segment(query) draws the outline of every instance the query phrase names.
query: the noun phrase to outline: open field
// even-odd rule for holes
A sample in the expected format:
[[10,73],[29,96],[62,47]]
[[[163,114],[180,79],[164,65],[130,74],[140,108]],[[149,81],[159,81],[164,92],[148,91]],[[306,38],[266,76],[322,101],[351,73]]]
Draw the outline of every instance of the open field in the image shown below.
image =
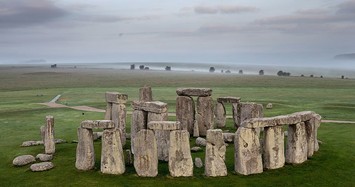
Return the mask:
[[[76,145],[69,142],[76,139],[76,129],[82,120],[89,119],[103,119],[103,113],[91,112],[84,112],[67,108],[49,108],[38,103],[48,102],[58,94],[63,95],[57,103],[73,106],[79,106],[84,105],[104,109],[106,105],[104,98],[104,91],[117,91],[129,94],[129,101],[136,100],[138,96],[138,88],[146,84],[152,86],[154,99],[169,103],[169,112],[174,112],[176,95],[175,91],[177,87],[209,87],[213,89],[213,98],[220,96],[236,96],[241,97],[243,101],[252,101],[264,104],[273,103],[274,109],[265,111],[265,116],[272,116],[307,110],[312,110],[322,115],[323,119],[355,121],[355,80],[349,79],[293,77],[255,76],[184,72],[136,71],[108,69],[85,69],[33,67],[22,68],[0,67],[0,186],[161,186],[308,186],[355,186],[355,180],[352,176],[355,172],[355,124],[342,124],[322,123],[319,132],[319,138],[323,143],[319,151],[309,160],[303,164],[295,166],[287,165],[282,169],[265,171],[261,174],[249,176],[242,176],[234,173],[233,158],[233,144],[228,147],[226,160],[228,171],[228,177],[208,178],[203,176],[203,169],[194,169],[195,176],[190,178],[170,178],[167,164],[162,162],[159,166],[159,174],[157,178],[140,178],[136,176],[133,166],[127,166],[125,174],[121,176],[103,175],[99,171],[101,141],[95,143],[97,169],[87,172],[78,172],[74,166]],[[68,140],[67,144],[57,144],[54,162],[55,168],[47,172],[37,173],[31,172],[28,166],[17,168],[12,166],[12,159],[16,156],[23,154],[35,154],[43,152],[43,147],[39,146],[24,148],[19,146],[25,140],[40,140],[39,127],[44,123],[45,115],[53,115],[55,119],[56,138]],[[203,152],[193,153],[193,157],[204,157]],[[232,120],[228,120],[228,129],[232,131]],[[227,109],[227,115],[231,115],[230,105]],[[130,115],[127,120],[129,132]],[[132,109],[127,103],[127,110]],[[174,121],[174,116],[169,118]],[[193,139],[190,145],[194,145]]]

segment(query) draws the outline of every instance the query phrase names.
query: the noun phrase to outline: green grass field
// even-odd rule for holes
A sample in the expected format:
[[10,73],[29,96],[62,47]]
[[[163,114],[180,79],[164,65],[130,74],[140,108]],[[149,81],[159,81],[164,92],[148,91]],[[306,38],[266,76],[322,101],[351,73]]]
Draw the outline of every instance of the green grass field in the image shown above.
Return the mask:
[[[27,68],[0,67],[0,186],[169,186],[346,186],[355,186],[355,180],[353,176],[355,172],[355,124],[344,124],[322,123],[318,133],[318,138],[323,142],[319,151],[311,159],[300,165],[287,165],[281,169],[265,171],[261,174],[246,176],[239,175],[234,172],[233,144],[229,145],[227,152],[226,162],[228,170],[228,177],[208,178],[203,175],[203,169],[194,168],[194,177],[186,178],[173,178],[169,176],[167,163],[159,163],[159,175],[155,178],[141,178],[136,175],[133,166],[126,166],[126,172],[123,176],[107,175],[101,174],[99,167],[100,163],[101,141],[95,142],[96,158],[96,169],[88,172],[77,171],[74,165],[75,159],[76,144],[69,142],[76,139],[76,129],[82,120],[91,119],[102,119],[104,113],[86,112],[65,108],[49,108],[38,103],[48,102],[58,94],[62,95],[58,103],[74,106],[85,105],[105,109],[104,95],[105,91],[117,91],[129,94],[129,101],[137,100],[138,96],[138,88],[146,84],[152,86],[154,99],[169,103],[169,112],[175,112],[176,87],[209,87],[213,89],[213,99],[222,96],[234,96],[241,97],[243,101],[251,101],[265,104],[271,102],[275,108],[271,110],[264,110],[266,116],[272,116],[307,110],[312,110],[322,115],[323,119],[355,121],[355,80],[348,80],[325,78],[258,76],[243,76],[214,73],[131,71],[108,69],[75,69],[65,68],[51,69],[43,67]],[[43,146],[26,147],[19,147],[23,141],[40,139],[39,130],[44,121],[46,115],[53,115],[55,119],[55,132],[56,138],[66,139],[69,143],[63,144],[57,144],[55,157],[53,161],[55,168],[49,171],[36,173],[30,171],[29,166],[19,167],[12,166],[13,157],[24,154],[30,154],[35,155],[44,151]],[[232,119],[228,119],[227,129],[233,131]],[[204,152],[192,153],[193,157],[204,157]],[[227,115],[231,115],[231,106],[227,106]],[[127,120],[129,132],[130,115]],[[128,103],[127,110],[132,110]],[[194,145],[193,138],[190,146]],[[128,141],[125,148],[130,146]],[[170,120],[175,120],[171,115]]]

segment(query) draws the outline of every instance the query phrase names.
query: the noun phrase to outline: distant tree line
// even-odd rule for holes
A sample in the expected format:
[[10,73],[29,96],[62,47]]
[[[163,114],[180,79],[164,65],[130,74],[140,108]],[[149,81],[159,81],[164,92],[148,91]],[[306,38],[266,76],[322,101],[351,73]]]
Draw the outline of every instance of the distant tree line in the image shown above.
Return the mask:
[[277,72],[277,75],[280,76],[289,76],[292,74],[288,72],[284,72],[280,70],[280,71]]

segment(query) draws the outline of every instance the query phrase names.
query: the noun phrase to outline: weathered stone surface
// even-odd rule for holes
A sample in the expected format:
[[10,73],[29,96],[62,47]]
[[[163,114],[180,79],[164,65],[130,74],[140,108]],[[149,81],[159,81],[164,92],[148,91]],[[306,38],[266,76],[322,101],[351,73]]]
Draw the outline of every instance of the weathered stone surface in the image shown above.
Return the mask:
[[125,171],[125,164],[121,140],[121,134],[119,129],[105,129],[103,132],[102,141],[101,162],[101,171],[102,173],[119,175],[124,173]]
[[80,128],[78,128],[78,142],[76,152],[76,161],[75,165],[77,169],[82,170],[90,170],[94,168],[95,160],[94,148],[93,141],[93,134],[92,129]]
[[45,131],[44,141],[45,153],[48,154],[54,154],[55,152],[55,147],[54,130],[54,117],[52,116],[46,116],[46,120]]
[[168,108],[167,103],[162,102],[158,101],[145,102],[139,101],[133,101],[132,104],[133,109],[137,110],[141,110],[149,112],[158,113],[163,113],[168,111]]
[[223,136],[224,142],[229,143],[235,142],[234,141],[235,133],[223,133]]
[[67,141],[62,139],[55,139],[55,144],[58,144],[67,143]]
[[170,132],[170,138],[169,159],[169,171],[171,176],[176,177],[184,176],[185,177],[189,176],[193,176],[193,163],[190,150],[189,138],[190,136],[187,130],[176,130]]
[[193,137],[199,137],[199,130],[197,120],[194,121],[194,126]]
[[213,101],[212,97],[198,97],[197,100],[197,111],[196,118],[199,130],[199,135],[202,136],[206,136],[207,130],[212,129],[213,129],[214,122],[213,105]]
[[198,137],[195,142],[196,145],[205,147],[206,145],[206,139],[199,137]]
[[168,121],[168,113],[166,112],[162,113],[158,113],[148,112],[147,120],[147,124],[148,123],[152,121]]
[[131,150],[134,155],[134,141],[133,141],[135,137],[136,133],[143,129],[147,129],[147,117],[148,113],[144,111],[139,110],[135,110],[132,112],[131,125]]
[[40,163],[32,164],[30,167],[31,171],[35,172],[46,171],[51,169],[55,166],[54,165],[52,162],[44,162]]
[[319,141],[317,136],[318,132],[318,128],[320,127],[321,121],[321,116],[317,114],[314,115],[315,128],[314,130],[315,134],[314,137],[315,135],[314,139],[315,137],[315,142],[314,151],[318,151],[319,149],[319,142],[321,141]]
[[26,141],[21,144],[22,147],[27,147],[32,146],[43,145],[44,144],[43,141],[34,141],[30,140],[32,141]]
[[212,94],[212,89],[208,88],[178,88],[176,91],[177,95],[182,96],[202,96],[200,97],[211,96]]
[[262,158],[261,154],[259,137],[257,131],[254,129],[250,129],[242,127],[239,127],[235,135],[234,146],[235,144],[235,171],[240,174],[247,175],[261,173],[263,172]]
[[125,154],[124,157],[126,166],[127,165],[132,165],[133,163],[133,157],[132,153],[130,149],[126,149],[124,153]]
[[139,176],[146,177],[153,177],[157,176],[158,172],[158,164],[157,147],[157,143],[154,134],[152,130],[146,130],[144,129],[139,131],[133,141],[135,146],[134,149],[134,166],[136,171]]
[[203,162],[201,158],[197,157],[195,159],[195,166],[198,168],[202,168],[203,166]]
[[117,92],[106,92],[105,94],[106,102],[111,103],[115,103],[122,104],[126,103],[128,99],[128,95],[126,94],[121,93]]
[[302,122],[297,124],[288,126],[288,134],[286,150],[286,162],[289,163],[297,164],[302,163],[307,160],[307,151],[308,149],[306,135],[306,131],[304,122]]
[[81,126],[82,128],[91,129],[98,128],[107,129],[114,128],[115,126],[115,124],[110,120],[86,120],[81,122]]
[[273,108],[273,104],[272,103],[268,103],[266,106],[266,109],[272,109]]
[[223,103],[219,102],[217,102],[215,106],[214,114],[215,116],[215,124],[217,128],[221,128],[225,127],[226,123],[226,111]]
[[13,161],[13,165],[16,166],[22,166],[26,165],[30,163],[32,163],[36,161],[35,157],[31,155],[23,155],[16,157]]
[[43,162],[50,161],[53,159],[53,155],[47,154],[39,154],[36,156],[36,160],[37,159]]
[[150,86],[143,86],[145,87],[141,87],[139,90],[139,100],[142,101],[152,101],[153,99],[152,94],[152,90]]
[[308,158],[312,157],[315,151],[315,140],[316,142],[315,135],[315,118],[310,119],[312,120],[305,121],[306,136],[307,144],[307,156]]
[[226,97],[221,97],[217,98],[217,102],[224,103],[239,103],[240,101],[240,97],[236,97],[228,96]]
[[112,122],[114,123],[115,127],[116,128],[120,129],[121,133],[121,141],[122,145],[125,145],[126,139],[126,106],[123,104],[114,104],[116,103],[112,104]]
[[227,169],[225,163],[225,158],[226,146],[225,146],[221,129],[211,129],[207,131],[207,135],[206,140],[207,142],[206,146],[205,163],[205,175],[214,177],[219,176],[226,176],[227,174]]
[[93,132],[93,139],[94,141],[102,138],[103,132]]
[[159,160],[163,161],[167,161],[169,160],[169,156],[170,138],[170,131],[164,130],[154,130],[154,132],[157,144],[158,158]]
[[156,130],[177,130],[181,129],[180,126],[180,122],[176,121],[150,121],[147,126],[149,128],[147,129]]
[[45,139],[45,134],[46,128],[44,125],[40,127],[40,133],[42,141],[43,143]]
[[238,128],[240,125],[241,127],[242,122],[248,119],[255,118],[262,118],[263,116],[263,108],[262,104],[252,103],[236,103],[232,105],[233,107],[233,115],[235,123],[235,127]]
[[192,152],[197,152],[202,151],[202,148],[197,146],[193,147],[191,149]]
[[107,103],[105,114],[104,119],[107,120],[112,120],[112,115],[111,117],[112,113],[112,103]]
[[183,130],[188,130],[191,136],[192,135],[194,131],[195,113],[195,105],[193,100],[194,99],[188,96],[178,96],[176,99],[176,120],[180,122]]
[[285,162],[284,149],[284,138],[283,127],[281,126],[277,126],[273,127],[266,127],[264,130],[263,152],[263,164],[264,168],[271,169],[275,169],[283,167]]

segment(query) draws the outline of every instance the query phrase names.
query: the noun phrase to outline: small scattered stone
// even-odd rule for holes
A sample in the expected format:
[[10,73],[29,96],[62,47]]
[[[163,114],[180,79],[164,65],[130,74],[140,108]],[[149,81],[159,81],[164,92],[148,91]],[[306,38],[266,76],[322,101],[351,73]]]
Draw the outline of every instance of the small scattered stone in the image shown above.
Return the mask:
[[206,145],[206,139],[199,137],[197,138],[195,144],[196,142],[196,145],[205,147]]
[[202,148],[197,146],[193,147],[191,149],[192,152],[197,152],[202,151]]
[[31,155],[24,155],[16,157],[13,161],[13,165],[16,166],[22,166],[26,165],[30,163],[32,163],[36,161],[35,157]]
[[273,104],[272,103],[268,103],[266,106],[266,109],[272,109],[273,108]]
[[78,143],[78,140],[72,140],[71,143]]
[[203,166],[203,160],[202,162],[201,158],[197,157],[195,159],[195,166],[198,168],[202,168]]
[[230,143],[234,142],[235,133],[223,133],[223,138],[225,143],[226,142]]
[[54,166],[55,165],[51,162],[44,162],[40,163],[32,164],[30,167],[31,170],[35,172],[44,171],[46,171],[52,169]]
[[43,141],[27,141],[23,142],[21,146],[24,147],[35,146],[39,145],[43,145]]
[[37,159],[43,162],[49,161],[53,159],[53,155],[47,154],[39,154],[36,156],[36,160]]
[[67,141],[62,139],[55,139],[55,143],[58,144],[67,143]]

